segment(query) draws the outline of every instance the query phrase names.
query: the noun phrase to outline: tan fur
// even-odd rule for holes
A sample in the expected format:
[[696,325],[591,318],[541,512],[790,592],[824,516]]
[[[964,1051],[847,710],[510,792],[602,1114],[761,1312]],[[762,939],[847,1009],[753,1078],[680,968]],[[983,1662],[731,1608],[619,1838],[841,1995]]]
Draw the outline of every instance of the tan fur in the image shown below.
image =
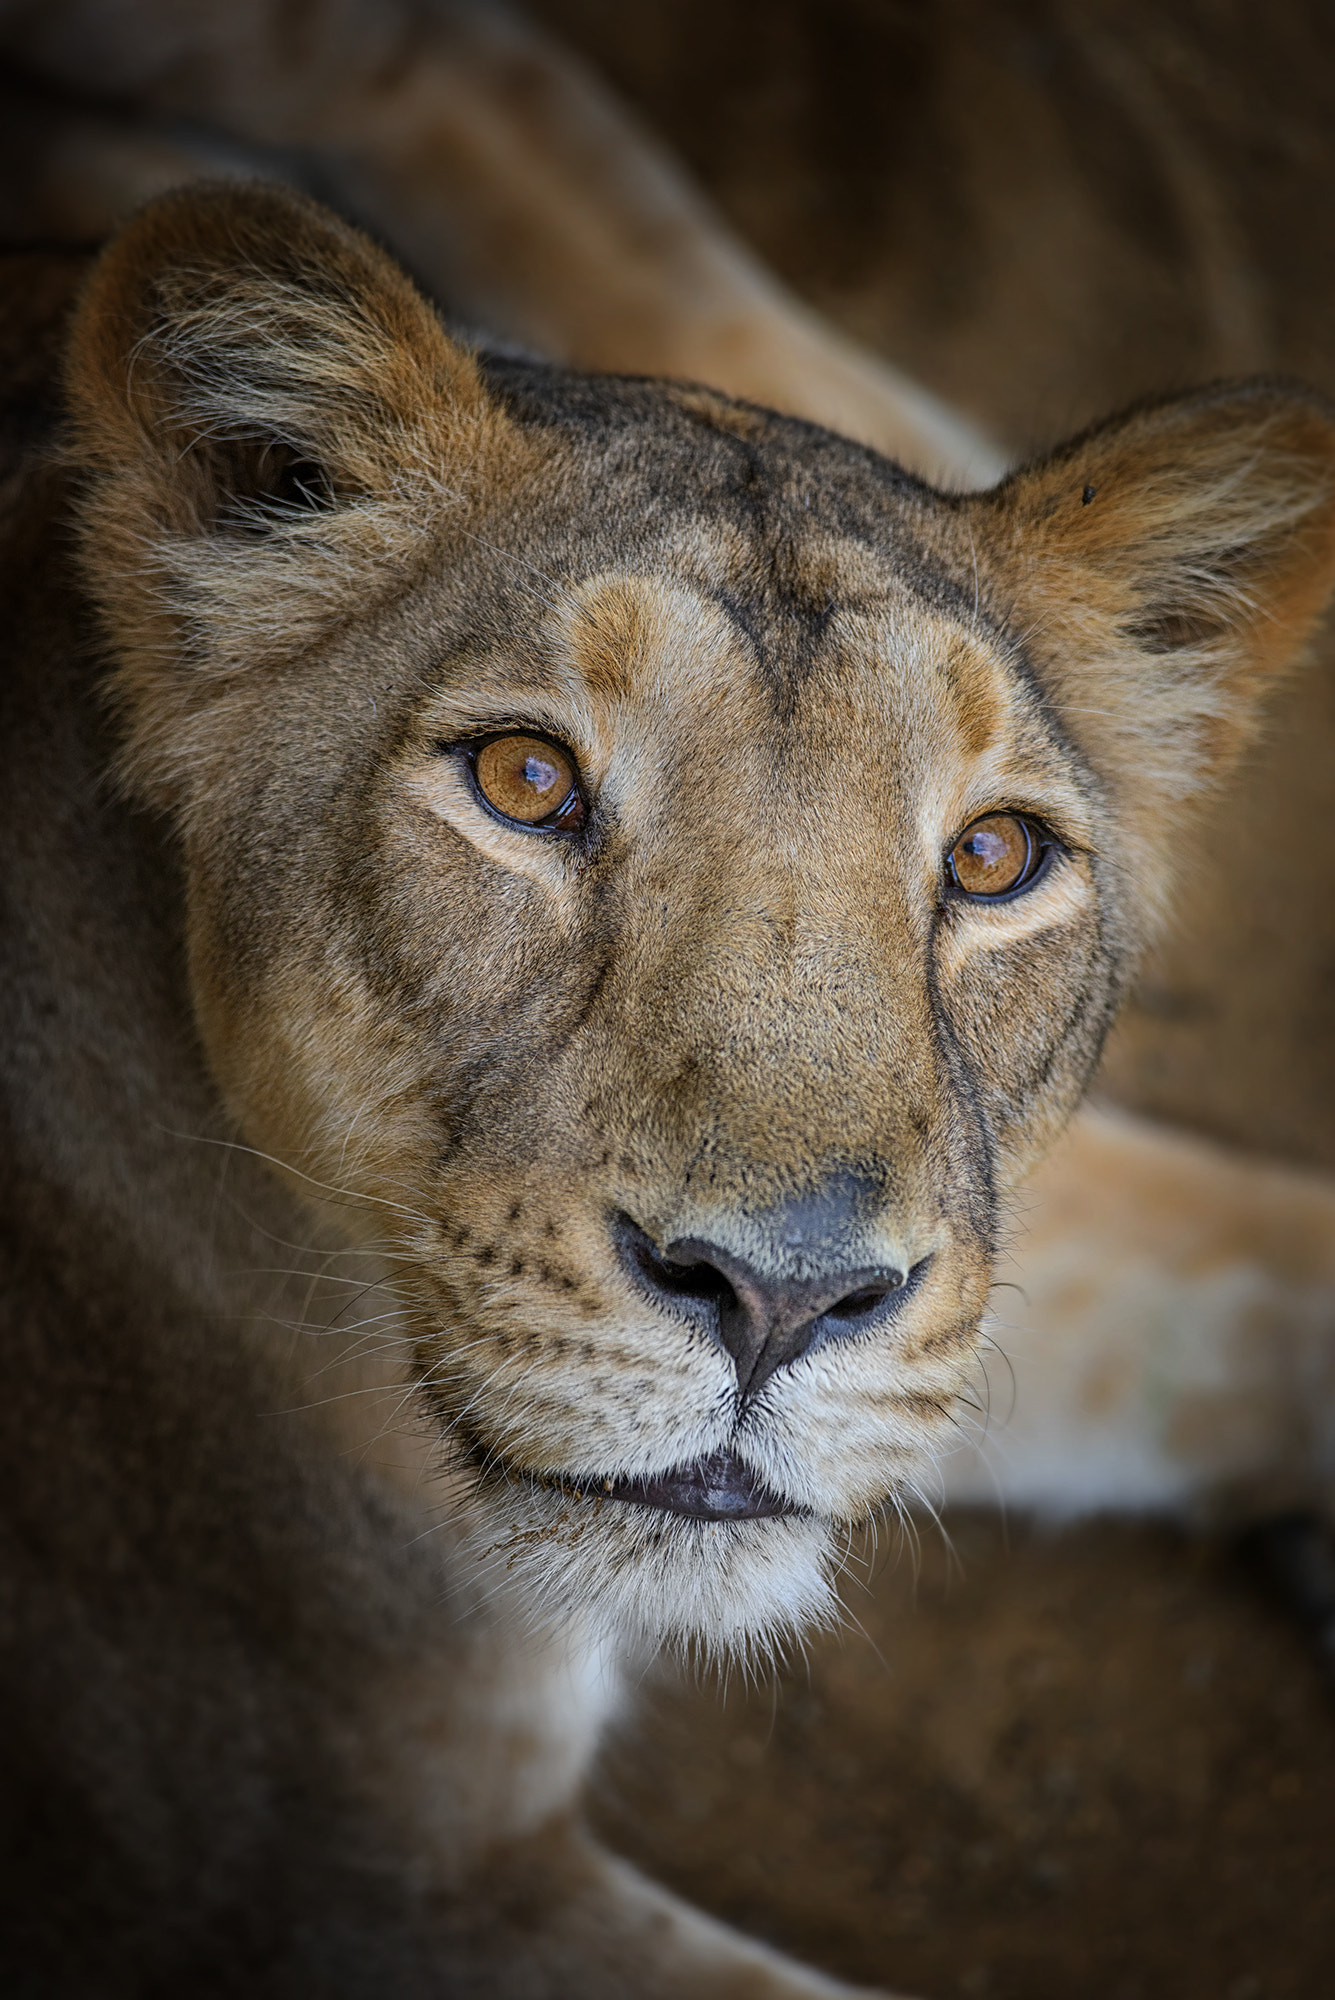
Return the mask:
[[[856,448],[701,390],[594,384],[467,350],[364,238],[278,191],[228,188],[168,198],[131,225],[93,275],[69,347],[71,499],[47,469],[24,472],[13,525],[14,600],[25,607],[17,829],[48,829],[25,888],[17,1004],[45,1022],[46,994],[79,996],[79,1026],[42,1025],[16,1091],[13,1213],[68,1290],[59,1308],[26,1276],[38,1355],[18,1411],[70,1403],[63,1353],[120,1313],[147,1384],[131,1423],[109,1388],[79,1462],[103,1480],[135,1603],[154,1589],[153,1550],[187,1572],[165,1614],[172,1671],[110,1697],[112,1888],[88,1891],[117,1968],[147,1965],[133,1928],[154,1903],[133,1801],[226,1792],[208,1731],[186,1721],[151,1745],[146,1711],[176,1687],[262,1722],[241,1763],[259,1796],[290,1759],[313,1820],[228,1794],[216,1837],[230,1853],[286,1852],[239,1909],[221,1959],[197,1897],[151,1947],[192,1990],[251,1990],[243,1958],[276,1990],[807,1994],[829,1989],[685,1913],[591,1850],[566,1816],[619,1648],[673,1641],[749,1654],[829,1608],[829,1566],[850,1523],[918,1489],[962,1421],[991,1275],[999,1207],[1078,1102],[1139,955],[1160,924],[1183,826],[1242,752],[1263,687],[1301,648],[1335,572],[1335,428],[1316,399],[1267,385],[1217,390],[1131,415],[967,502],[906,482]],[[720,1347],[634,1285],[608,1226],[620,1211],[658,1243],[701,1236],[775,1276],[894,1264],[924,1275],[893,1319],[780,1370],[748,1404]],[[597,840],[580,852],[508,829],[482,811],[449,744],[519,719],[571,745],[594,799]],[[942,898],[941,854],[971,817],[1001,804],[1039,814],[1064,844],[1060,862],[1028,896],[988,909]],[[656,1473],[729,1445],[794,1514],[705,1524],[600,1497],[603,1482]],[[41,1661],[74,1659],[77,1628],[110,1634],[114,1601],[64,1553],[28,1590],[14,1699],[32,1703]],[[122,803],[86,808],[111,760],[59,538],[74,515],[114,687]],[[379,1398],[305,1416],[308,1330],[343,1316],[310,1256],[371,1292],[315,1394]],[[213,1573],[198,1515],[216,1491],[208,1451],[236,1468],[226,1513],[241,1547]],[[63,1710],[40,1783],[83,1787],[94,1764]],[[235,1602],[261,1688],[193,1631]],[[37,1848],[15,1908],[99,1847]],[[241,1137],[227,1219],[197,1146]],[[87,1991],[78,1943],[29,1945],[32,1964]],[[58,660],[80,750],[49,754],[61,710],[39,668]],[[267,1241],[302,1244],[297,1280],[256,1283]],[[35,595],[24,565],[31,514],[52,584]],[[822,1231],[790,1237],[787,1220],[825,1202]],[[240,1551],[275,1528],[267,1569]],[[293,1412],[260,1450],[261,1412]],[[1087,1171],[1116,1177],[1114,1144]]]
[[955,1500],[1007,1503],[1061,1516],[1106,1509],[1165,1509],[1226,1523],[1330,1500],[1335,1488],[1335,1346],[1331,1339],[1331,1300],[1335,1293],[1335,1193],[1327,1179],[1259,1161],[1121,1114],[1086,1112],[1018,1197],[980,1360],[977,1428],[941,1468],[944,1494]]
[[[600,0],[541,0],[540,19],[583,52],[638,113],[688,159],[719,212],[841,332],[894,361],[1021,457],[1137,398],[1255,370],[1290,375],[1335,394],[1335,270],[1322,247],[1335,188],[1335,106],[1325,10],[1318,0],[1290,0],[1270,10],[1202,10],[1187,0],[1126,0],[1098,10],[1074,0],[945,0],[926,11],[780,0],[763,11],[744,0],[650,0],[631,10]],[[1259,739],[1182,854],[1183,894],[1106,1054],[1098,1088],[1115,1103],[1265,1156],[1335,1169],[1335,1038],[1328,973],[1335,942],[1325,861],[1335,726],[1335,646],[1327,629],[1311,669],[1275,694]]]

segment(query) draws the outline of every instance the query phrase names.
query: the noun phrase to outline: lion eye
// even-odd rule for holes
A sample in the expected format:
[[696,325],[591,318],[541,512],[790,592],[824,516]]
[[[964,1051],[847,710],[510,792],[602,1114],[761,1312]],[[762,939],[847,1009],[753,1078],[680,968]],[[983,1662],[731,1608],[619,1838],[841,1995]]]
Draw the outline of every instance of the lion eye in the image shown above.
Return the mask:
[[587,813],[574,760],[566,750],[546,739],[520,733],[495,737],[471,753],[472,770],[479,794],[496,813],[532,829],[571,831],[582,825]]
[[994,813],[976,820],[961,834],[947,855],[946,866],[950,883],[968,897],[983,899],[1001,898],[1026,886],[1036,877],[1053,844],[1035,823],[1018,814]]

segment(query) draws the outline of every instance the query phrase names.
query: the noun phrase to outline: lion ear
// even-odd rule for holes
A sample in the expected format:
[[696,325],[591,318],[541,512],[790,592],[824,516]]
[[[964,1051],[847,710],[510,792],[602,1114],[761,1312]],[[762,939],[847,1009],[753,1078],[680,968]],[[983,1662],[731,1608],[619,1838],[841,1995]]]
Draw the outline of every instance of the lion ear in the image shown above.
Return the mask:
[[1335,583],[1335,413],[1304,391],[1264,382],[1217,388],[1137,411],[1099,428],[970,503],[976,546],[996,552],[999,595],[1070,735],[1109,787],[1116,804],[1142,820],[1148,838],[1159,843],[1187,806],[1231,768],[1253,729],[1264,688],[1300,653]]
[[306,200],[267,184],[214,184],[179,190],[149,205],[118,235],[95,268],[74,321],[67,372],[75,455],[86,470],[85,564],[122,654],[223,669],[298,651],[341,617],[401,585],[442,507],[450,506],[500,418],[486,396],[470,355],[453,341],[403,273],[364,237]]

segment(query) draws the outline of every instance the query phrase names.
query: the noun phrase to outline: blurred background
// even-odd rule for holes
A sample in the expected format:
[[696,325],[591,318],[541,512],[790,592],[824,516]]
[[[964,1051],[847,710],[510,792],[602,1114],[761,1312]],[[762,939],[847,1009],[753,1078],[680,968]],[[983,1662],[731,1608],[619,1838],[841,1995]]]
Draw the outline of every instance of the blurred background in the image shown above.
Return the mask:
[[1330,329],[1335,112],[1335,13],[1320,0],[843,0],[635,0],[536,0],[529,12],[589,58],[686,161],[736,228],[805,299],[991,428],[1016,452],[1030,452],[1138,397],[1228,374],[1280,369],[1335,389]]

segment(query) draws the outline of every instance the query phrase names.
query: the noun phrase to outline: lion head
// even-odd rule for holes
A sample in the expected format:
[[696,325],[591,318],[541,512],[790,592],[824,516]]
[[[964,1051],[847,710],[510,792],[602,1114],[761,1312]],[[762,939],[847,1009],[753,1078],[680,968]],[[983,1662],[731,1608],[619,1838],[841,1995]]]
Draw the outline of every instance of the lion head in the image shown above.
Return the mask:
[[821,1613],[846,1529],[915,1482],[960,1421],[989,1286],[1000,1202],[1077,1104],[1142,944],[1161,914],[1182,815],[1238,752],[1261,687],[1301,646],[1335,568],[1335,426],[1312,398],[1269,386],[1226,387],[1130,414],[980,496],[941,496],[862,447],[694,387],[577,375],[522,358],[466,351],[381,253],[331,216],[268,187],[204,187],[150,206],[103,257],[81,306],[69,366],[86,576],[108,631],[129,786],[172,818],[189,886],[189,960],[199,1034],[224,1101],[244,1136],[312,1189],[347,1193],[346,1228],[388,1236],[403,1277],[420,1393],[446,1439],[474,1546],[535,1602],[625,1633],[745,1647]]

